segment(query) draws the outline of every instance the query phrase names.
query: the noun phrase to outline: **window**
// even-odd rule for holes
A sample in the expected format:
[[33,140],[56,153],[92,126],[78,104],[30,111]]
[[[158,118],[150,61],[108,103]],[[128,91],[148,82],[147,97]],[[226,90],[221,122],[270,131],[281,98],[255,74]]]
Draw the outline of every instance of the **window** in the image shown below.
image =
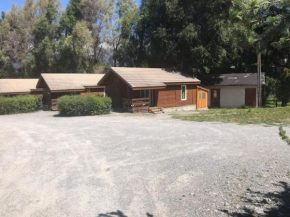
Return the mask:
[[217,96],[217,90],[214,90],[213,96],[216,100]]
[[202,99],[205,100],[206,98],[206,94],[204,93],[202,93]]
[[181,99],[183,100],[187,100],[187,95],[186,91],[187,89],[186,85],[182,85],[181,88]]

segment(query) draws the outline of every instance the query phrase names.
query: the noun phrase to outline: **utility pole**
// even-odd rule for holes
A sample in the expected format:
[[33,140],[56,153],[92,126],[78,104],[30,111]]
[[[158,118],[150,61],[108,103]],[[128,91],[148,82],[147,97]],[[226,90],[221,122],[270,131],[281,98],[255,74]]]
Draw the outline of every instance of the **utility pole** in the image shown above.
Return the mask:
[[257,59],[257,71],[258,69],[257,78],[257,107],[261,107],[262,105],[262,77],[261,73],[262,75],[261,68],[261,54],[259,51]]

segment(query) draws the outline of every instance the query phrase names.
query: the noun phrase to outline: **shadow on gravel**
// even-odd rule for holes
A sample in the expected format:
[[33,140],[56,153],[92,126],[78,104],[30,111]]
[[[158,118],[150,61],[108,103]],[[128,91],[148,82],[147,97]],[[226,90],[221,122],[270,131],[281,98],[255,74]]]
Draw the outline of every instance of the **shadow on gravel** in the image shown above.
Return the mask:
[[[256,192],[249,189],[246,197],[241,197],[242,201],[246,202],[246,205],[241,212],[235,212],[231,213],[227,210],[221,210],[229,216],[236,217],[290,217],[290,187],[287,183],[283,182],[278,182],[280,183],[275,185],[284,189],[282,191],[268,192],[269,193]],[[252,206],[251,207],[246,206]]]
[[[100,214],[96,217],[130,217],[126,215],[122,212],[123,211],[118,210],[115,212],[111,212],[104,214]],[[154,217],[152,214],[146,213],[146,217]]]

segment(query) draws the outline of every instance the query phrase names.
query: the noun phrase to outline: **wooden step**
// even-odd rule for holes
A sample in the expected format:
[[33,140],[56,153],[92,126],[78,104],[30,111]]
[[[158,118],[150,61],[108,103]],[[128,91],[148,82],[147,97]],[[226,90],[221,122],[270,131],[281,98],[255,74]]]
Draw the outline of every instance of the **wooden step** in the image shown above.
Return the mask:
[[163,112],[163,109],[159,107],[151,107],[150,109],[149,107],[149,112],[156,114],[159,114]]

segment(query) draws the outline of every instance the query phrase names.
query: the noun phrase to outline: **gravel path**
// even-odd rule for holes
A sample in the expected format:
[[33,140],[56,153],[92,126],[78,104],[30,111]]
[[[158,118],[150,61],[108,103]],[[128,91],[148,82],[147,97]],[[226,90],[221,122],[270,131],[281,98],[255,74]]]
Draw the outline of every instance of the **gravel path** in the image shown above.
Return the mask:
[[31,114],[0,116],[0,217],[7,217],[65,217],[176,217],[255,216],[268,216],[273,207],[278,207],[281,216],[288,212],[289,207],[285,205],[290,183],[290,147],[278,136],[278,127],[268,127],[253,125],[245,125],[189,122],[172,119],[166,115],[147,115],[115,114],[104,116],[63,118],[54,116],[54,112],[40,112]]

